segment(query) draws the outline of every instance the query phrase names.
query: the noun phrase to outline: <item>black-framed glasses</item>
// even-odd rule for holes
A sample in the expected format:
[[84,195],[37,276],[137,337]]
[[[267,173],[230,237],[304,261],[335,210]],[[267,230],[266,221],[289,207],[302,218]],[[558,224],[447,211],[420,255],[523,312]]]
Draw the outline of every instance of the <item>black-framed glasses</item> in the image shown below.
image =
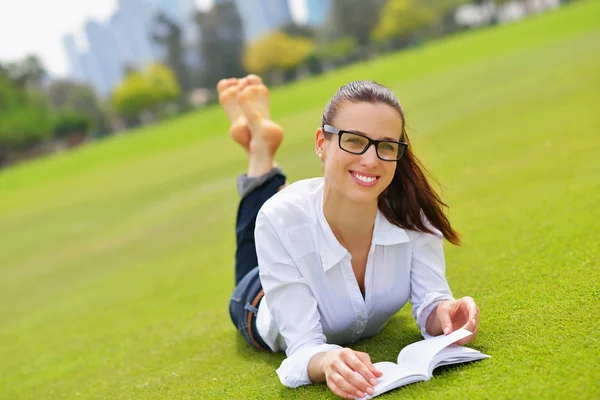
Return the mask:
[[348,153],[360,155],[365,153],[372,144],[375,145],[376,153],[379,159],[386,161],[396,161],[400,160],[408,146],[405,142],[389,140],[374,140],[362,134],[348,131],[340,130],[330,125],[325,125],[321,128],[326,132],[338,135],[339,141],[338,143],[340,148]]

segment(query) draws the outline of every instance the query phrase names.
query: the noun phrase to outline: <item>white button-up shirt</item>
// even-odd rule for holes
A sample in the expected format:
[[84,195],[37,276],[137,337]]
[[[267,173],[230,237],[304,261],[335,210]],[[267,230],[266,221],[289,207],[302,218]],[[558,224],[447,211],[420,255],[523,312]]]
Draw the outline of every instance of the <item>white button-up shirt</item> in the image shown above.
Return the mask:
[[402,308],[410,297],[413,315],[423,335],[428,338],[425,329],[427,317],[440,300],[454,299],[446,281],[442,236],[402,229],[390,223],[381,212],[377,212],[365,273],[365,294],[364,299],[351,266],[351,255],[336,239],[323,213],[323,178],[315,178],[296,182],[273,196],[262,206],[256,221],[255,238],[261,281],[265,294],[257,313],[257,329],[262,339],[274,351],[285,351],[287,356],[277,371],[280,381],[290,388],[310,383],[307,366],[311,358],[318,353],[341,348],[340,346],[376,334],[398,310]]

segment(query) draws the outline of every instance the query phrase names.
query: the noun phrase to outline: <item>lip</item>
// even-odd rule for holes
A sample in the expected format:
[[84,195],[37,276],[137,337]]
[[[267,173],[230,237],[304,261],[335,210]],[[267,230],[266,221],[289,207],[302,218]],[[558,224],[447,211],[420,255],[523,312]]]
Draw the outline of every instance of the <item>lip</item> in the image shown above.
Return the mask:
[[[366,187],[371,187],[375,186],[380,178],[381,177],[375,174],[372,174],[359,171],[354,171],[350,170],[349,173],[351,177],[359,186]],[[370,182],[365,182],[359,179],[354,175],[355,173],[368,177],[372,177],[376,178],[374,181]]]

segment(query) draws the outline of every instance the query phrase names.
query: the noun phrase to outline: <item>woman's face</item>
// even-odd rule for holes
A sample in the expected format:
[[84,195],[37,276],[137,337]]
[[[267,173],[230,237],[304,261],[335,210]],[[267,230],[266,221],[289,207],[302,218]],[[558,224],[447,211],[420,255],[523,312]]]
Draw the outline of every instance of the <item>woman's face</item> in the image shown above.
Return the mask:
[[[326,140],[320,127],[316,133],[316,147],[317,153],[321,153],[324,164],[324,175],[329,188],[354,202],[363,203],[377,201],[378,197],[387,187],[393,179],[397,162],[393,161],[383,161],[377,157],[375,145],[371,145],[365,153],[360,155],[348,153],[340,148],[338,135],[331,135],[330,139]],[[344,102],[339,106],[337,114],[331,125],[340,130],[355,132],[376,140],[390,140],[399,141],[403,127],[403,122],[401,116],[393,107],[380,103],[373,104],[364,102],[358,103]]]

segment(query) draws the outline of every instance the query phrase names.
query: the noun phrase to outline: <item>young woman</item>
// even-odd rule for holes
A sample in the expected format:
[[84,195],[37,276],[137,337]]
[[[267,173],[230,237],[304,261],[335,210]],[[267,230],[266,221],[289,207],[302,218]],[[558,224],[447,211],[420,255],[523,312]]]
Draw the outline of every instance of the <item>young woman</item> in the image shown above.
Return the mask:
[[[388,89],[372,81],[354,81],[340,88],[327,104],[315,136],[315,149],[323,167],[323,177],[299,181],[288,186],[284,175],[274,162],[275,153],[283,137],[283,131],[269,117],[268,90],[256,75],[244,78],[222,80],[218,86],[220,101],[231,121],[230,135],[248,151],[249,171],[237,179],[241,200],[237,216],[236,287],[229,304],[230,318],[250,345],[262,351],[285,351],[287,356],[277,371],[282,384],[291,387],[324,381],[336,395],[346,398],[362,397],[371,393],[382,373],[375,369],[368,354],[340,346],[378,333],[390,318],[410,299],[414,317],[424,337],[447,334],[462,327],[477,333],[479,310],[471,297],[454,299],[447,284],[442,239],[458,245],[459,239],[443,212],[445,205],[427,182],[422,167],[413,153],[406,133],[404,112],[395,95]],[[457,343],[464,344],[473,339],[473,335]]]

